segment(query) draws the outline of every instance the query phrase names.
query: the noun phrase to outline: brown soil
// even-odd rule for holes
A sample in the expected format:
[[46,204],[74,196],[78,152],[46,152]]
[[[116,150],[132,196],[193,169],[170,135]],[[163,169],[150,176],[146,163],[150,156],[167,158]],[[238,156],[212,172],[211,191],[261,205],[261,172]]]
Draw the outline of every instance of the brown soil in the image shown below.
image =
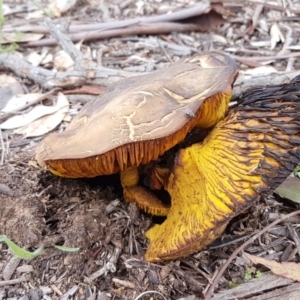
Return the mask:
[[[124,202],[118,176],[112,176],[83,180],[59,178],[37,168],[34,163],[32,150],[20,149],[19,154],[0,167],[1,188],[0,201],[0,223],[1,233],[6,235],[20,246],[29,250],[34,250],[40,246],[46,247],[44,253],[30,261],[15,259],[4,244],[0,244],[2,248],[0,270],[3,274],[3,280],[25,278],[23,282],[12,287],[8,285],[2,291],[4,296],[0,299],[16,298],[26,295],[37,295],[37,300],[47,288],[51,291],[49,299],[59,299],[60,292],[64,294],[71,289],[76,289],[77,299],[92,299],[93,291],[103,292],[104,299],[133,299],[145,291],[158,291],[169,299],[178,299],[179,296],[196,295],[200,296],[207,282],[206,278],[211,276],[232,249],[225,245],[221,249],[203,251],[186,259],[158,264],[149,264],[142,259],[148,242],[144,236],[144,232],[153,222],[150,216],[139,211],[135,205]],[[242,266],[233,266],[235,281],[242,282],[245,270]],[[55,249],[53,245],[63,245],[69,247],[80,247],[80,251],[70,253]],[[258,227],[258,209],[255,214],[247,222],[249,226]],[[158,294],[145,295],[142,299],[164,299]],[[237,230],[234,220],[229,231]],[[100,277],[94,274],[100,270]],[[110,264],[112,257],[116,259]]]

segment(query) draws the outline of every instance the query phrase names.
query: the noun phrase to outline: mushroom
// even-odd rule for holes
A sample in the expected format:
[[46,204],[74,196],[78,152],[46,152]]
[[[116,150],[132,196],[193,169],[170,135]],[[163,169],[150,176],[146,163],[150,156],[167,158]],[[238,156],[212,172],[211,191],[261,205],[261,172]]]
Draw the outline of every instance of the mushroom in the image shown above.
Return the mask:
[[184,149],[179,150],[173,167],[164,187],[171,196],[172,204],[165,221],[160,225],[156,225],[145,233],[150,241],[145,257],[149,261],[157,261],[175,259],[198,251],[216,239],[224,230],[229,221],[239,213],[255,203],[259,199],[272,193],[285,179],[300,161],[300,75],[289,83],[279,86],[257,87],[249,90],[240,96],[239,104],[235,108],[231,109],[225,119],[220,121],[201,143],[196,143]]
[[137,167],[155,160],[171,148],[183,140],[194,127],[205,128],[211,128],[223,118],[228,108],[228,104],[231,97],[233,83],[237,75],[237,64],[228,56],[220,52],[213,51],[201,54],[172,63],[167,68],[143,75],[124,79],[109,87],[107,91],[95,100],[87,103],[72,121],[64,132],[53,133],[45,138],[36,149],[36,159],[38,163],[56,175],[72,178],[87,177],[93,177],[121,172],[121,180],[125,198],[130,201],[136,201],[141,208],[150,213],[160,215],[167,215],[170,206],[165,205],[150,192],[138,185],[139,178]]

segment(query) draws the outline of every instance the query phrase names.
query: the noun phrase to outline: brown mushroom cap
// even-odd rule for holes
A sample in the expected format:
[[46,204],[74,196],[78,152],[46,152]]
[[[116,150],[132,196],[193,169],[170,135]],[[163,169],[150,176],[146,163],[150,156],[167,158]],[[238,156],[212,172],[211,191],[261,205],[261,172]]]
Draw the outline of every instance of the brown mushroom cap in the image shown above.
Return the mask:
[[[72,177],[90,177],[118,172],[132,165],[136,166],[142,163],[146,163],[162,154],[182,140],[188,132],[198,123],[202,116],[199,110],[205,99],[214,98],[221,103],[223,95],[231,95],[231,87],[237,74],[237,64],[228,56],[219,52],[208,52],[190,58],[184,59],[172,64],[167,68],[144,75],[125,79],[109,87],[107,91],[95,100],[87,103],[73,120],[64,132],[51,134],[42,141],[36,150],[36,158],[40,165],[47,165],[49,169],[61,176]],[[208,122],[207,126],[215,125]]]

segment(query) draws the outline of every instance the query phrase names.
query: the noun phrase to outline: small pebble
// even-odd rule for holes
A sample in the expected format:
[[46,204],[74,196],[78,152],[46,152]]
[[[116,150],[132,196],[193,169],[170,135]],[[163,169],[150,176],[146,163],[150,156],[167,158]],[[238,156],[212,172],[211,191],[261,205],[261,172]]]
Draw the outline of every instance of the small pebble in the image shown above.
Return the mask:
[[9,196],[13,196],[14,193],[12,189],[7,186],[6,184],[1,184],[0,182],[0,194],[3,194]]
[[17,272],[22,273],[28,273],[33,271],[33,267],[30,265],[23,265],[17,268]]
[[53,293],[53,292],[52,288],[51,288],[47,286],[41,286],[38,288],[42,291],[43,295],[47,295]]

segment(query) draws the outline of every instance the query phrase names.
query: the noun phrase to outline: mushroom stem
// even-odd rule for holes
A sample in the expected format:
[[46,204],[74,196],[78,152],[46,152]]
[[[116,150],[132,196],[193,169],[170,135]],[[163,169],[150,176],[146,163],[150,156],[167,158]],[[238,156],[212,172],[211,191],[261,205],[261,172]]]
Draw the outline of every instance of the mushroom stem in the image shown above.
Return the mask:
[[134,186],[138,185],[139,181],[139,177],[138,168],[136,167],[130,167],[121,172],[120,173],[121,184],[123,188],[127,187]]
[[121,172],[121,182],[123,189],[123,194],[125,199],[129,202],[136,202],[138,206],[146,212],[155,215],[162,216],[166,216],[168,213],[170,208],[159,200],[150,190],[142,186],[139,186],[139,177],[138,168],[134,167],[131,167]]

